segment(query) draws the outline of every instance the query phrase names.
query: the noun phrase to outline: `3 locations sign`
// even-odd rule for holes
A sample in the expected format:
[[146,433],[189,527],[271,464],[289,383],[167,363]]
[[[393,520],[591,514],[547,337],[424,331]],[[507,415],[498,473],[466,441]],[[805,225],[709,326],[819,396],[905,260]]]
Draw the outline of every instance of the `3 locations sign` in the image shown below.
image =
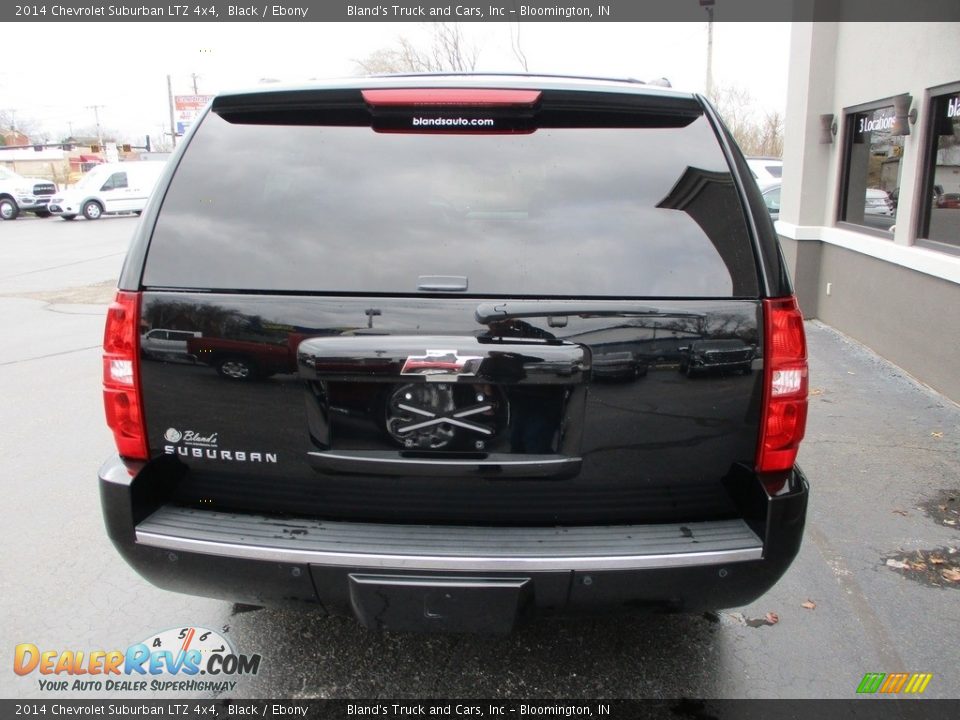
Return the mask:
[[854,121],[854,128],[855,142],[863,142],[870,137],[870,133],[888,134],[892,130],[895,120],[894,108],[891,106],[856,114]]

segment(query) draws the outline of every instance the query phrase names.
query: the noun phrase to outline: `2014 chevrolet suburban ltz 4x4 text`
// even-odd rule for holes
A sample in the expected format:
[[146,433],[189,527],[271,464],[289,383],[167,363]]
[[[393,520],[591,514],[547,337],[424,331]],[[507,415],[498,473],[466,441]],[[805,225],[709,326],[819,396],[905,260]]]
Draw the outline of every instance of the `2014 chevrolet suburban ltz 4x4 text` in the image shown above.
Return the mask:
[[[104,403],[119,453],[99,471],[108,534],[127,562],[162,588],[256,604],[313,603],[383,629],[507,631],[527,612],[621,609],[687,610],[736,606],[757,598],[775,583],[799,551],[809,486],[794,462],[806,419],[807,367],[803,327],[768,214],[742,155],[708,103],[696,95],[637,83],[550,77],[450,75],[357,79],[347,83],[219,95],[172,158],[137,228],[108,317],[104,345]],[[217,361],[177,362],[143,353],[141,338],[157,328],[193,334]],[[678,371],[687,348],[712,344],[750,348],[749,369],[705,362],[691,378]],[[593,360],[628,356],[645,372],[596,373]],[[226,363],[245,372],[212,372]]]

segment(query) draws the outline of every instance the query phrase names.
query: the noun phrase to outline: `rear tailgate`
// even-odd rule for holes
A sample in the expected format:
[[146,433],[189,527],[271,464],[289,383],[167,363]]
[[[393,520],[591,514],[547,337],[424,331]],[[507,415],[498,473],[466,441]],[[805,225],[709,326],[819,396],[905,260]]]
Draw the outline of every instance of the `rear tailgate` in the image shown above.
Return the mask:
[[[141,374],[151,453],[176,457],[180,473],[175,495],[182,502],[216,509],[295,513],[325,518],[415,523],[592,524],[713,520],[736,515],[723,480],[755,460],[761,397],[761,291],[749,221],[713,126],[692,97],[547,89],[456,105],[455,95],[425,105],[355,90],[223,98],[202,121],[163,201],[142,273],[142,333],[159,326],[201,333],[209,348],[230,348],[235,357],[284,357],[251,382],[216,373],[206,366],[142,359]],[[677,370],[692,343],[722,341],[748,360],[733,371],[719,366],[688,378]]]

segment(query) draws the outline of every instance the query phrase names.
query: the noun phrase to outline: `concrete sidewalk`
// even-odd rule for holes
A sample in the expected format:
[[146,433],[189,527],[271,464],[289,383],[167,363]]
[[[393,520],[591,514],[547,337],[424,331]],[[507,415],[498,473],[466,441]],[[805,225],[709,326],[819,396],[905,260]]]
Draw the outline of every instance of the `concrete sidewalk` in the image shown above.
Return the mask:
[[[815,321],[807,323],[811,392],[807,433],[798,460],[810,480],[811,494],[804,545],[794,565],[772,591],[741,614],[748,618],[778,611],[781,621],[763,638],[749,628],[736,630],[736,654],[762,663],[765,655],[780,668],[723,693],[726,697],[850,697],[865,672],[930,672],[935,675],[923,696],[960,698],[960,582],[949,582],[941,573],[960,566],[960,407],[906,375],[901,369],[827,326]],[[721,620],[728,626],[738,614],[720,613]],[[806,600],[814,601],[815,609],[801,607]]]

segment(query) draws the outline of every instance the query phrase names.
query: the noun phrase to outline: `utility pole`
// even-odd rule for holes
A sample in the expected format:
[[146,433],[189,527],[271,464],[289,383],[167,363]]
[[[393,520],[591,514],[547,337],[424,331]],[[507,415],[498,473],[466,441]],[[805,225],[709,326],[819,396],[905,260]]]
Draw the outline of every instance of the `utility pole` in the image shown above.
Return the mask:
[[98,143],[101,148],[103,148],[104,144],[102,135],[102,131],[99,119],[99,109],[103,107],[102,105],[94,105],[86,107],[94,111],[97,131]]
[[713,54],[713,33],[714,11],[715,0],[700,0],[700,5],[705,8],[708,16],[707,47],[706,81],[705,83],[706,89],[705,93],[708,98],[711,97],[713,90],[713,76],[712,72]]
[[191,73],[192,84],[193,88],[194,95],[199,94],[198,89],[197,81],[200,76],[195,73]]
[[169,109],[170,131],[172,147],[176,148],[176,133],[174,121],[174,105],[171,76],[167,74],[168,95]]

